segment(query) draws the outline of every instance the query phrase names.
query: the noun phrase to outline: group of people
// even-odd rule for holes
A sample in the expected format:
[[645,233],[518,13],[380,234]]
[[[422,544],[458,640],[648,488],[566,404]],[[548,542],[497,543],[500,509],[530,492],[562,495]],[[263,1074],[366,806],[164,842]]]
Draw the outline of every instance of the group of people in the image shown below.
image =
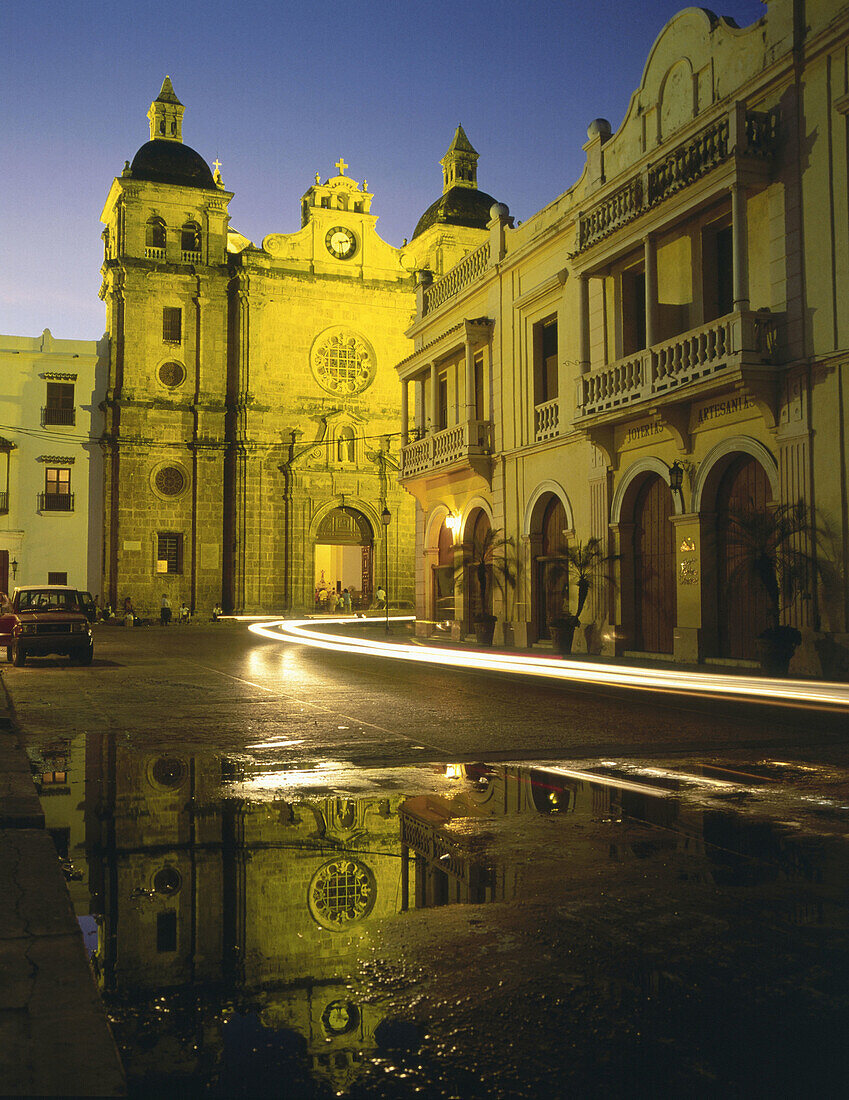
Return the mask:
[[[170,599],[167,593],[163,593],[160,605],[160,624],[163,626],[168,626],[172,619],[172,607]],[[178,614],[179,616],[178,621],[185,624],[189,622],[191,618],[191,612],[184,600],[180,606]]]
[[353,606],[353,600],[351,592],[345,587],[340,593],[331,588],[319,587],[316,592],[316,606],[320,611],[332,613],[338,611],[343,614],[351,614]]
[[[137,615],[131,596],[125,596],[120,614],[113,611],[111,604],[107,603],[101,612],[98,608],[98,617],[106,621],[113,619],[121,618],[125,626],[131,626],[141,625],[142,619]],[[173,616],[172,603],[167,593],[163,593],[160,603],[160,625],[167,626],[172,622]],[[178,610],[178,623],[188,624],[192,618],[192,612],[184,600]],[[224,614],[220,603],[216,603],[211,612],[211,621],[217,622]]]

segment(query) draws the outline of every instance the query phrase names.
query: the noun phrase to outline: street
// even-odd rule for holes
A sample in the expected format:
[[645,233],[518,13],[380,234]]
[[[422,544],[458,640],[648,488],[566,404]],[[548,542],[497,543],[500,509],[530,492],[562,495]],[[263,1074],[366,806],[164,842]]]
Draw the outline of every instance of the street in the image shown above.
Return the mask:
[[[849,803],[845,715],[747,703],[597,690],[327,651],[255,636],[240,622],[161,627],[97,626],[94,664],[84,669],[53,658],[1,670],[127,1077],[129,1095],[270,1096],[286,1080],[286,1097],[459,1098],[648,1094],[813,1095],[843,1090],[849,1078],[842,1036],[849,1021],[849,914],[846,903]],[[363,637],[386,638],[379,623],[360,626]],[[391,638],[412,640],[398,623]]]

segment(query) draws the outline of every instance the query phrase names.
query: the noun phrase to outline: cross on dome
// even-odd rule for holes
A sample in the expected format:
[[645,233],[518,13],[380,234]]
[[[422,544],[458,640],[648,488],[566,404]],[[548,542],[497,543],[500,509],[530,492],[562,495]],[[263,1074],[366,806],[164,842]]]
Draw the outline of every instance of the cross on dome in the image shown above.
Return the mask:
[[213,160],[213,165],[216,170],[216,172],[220,172],[221,163],[217,158],[214,162]]
[[340,157],[340,159],[335,165],[339,170],[340,175],[344,175],[346,168],[350,166],[345,162],[343,157]]

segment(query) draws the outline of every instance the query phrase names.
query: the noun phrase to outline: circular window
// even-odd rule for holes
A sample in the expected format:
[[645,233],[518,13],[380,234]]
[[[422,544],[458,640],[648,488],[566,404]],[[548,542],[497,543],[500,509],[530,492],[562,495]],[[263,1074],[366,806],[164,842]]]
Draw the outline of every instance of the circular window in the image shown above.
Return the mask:
[[326,1034],[333,1036],[343,1035],[349,1033],[359,1025],[360,1017],[359,1009],[352,1001],[336,1000],[329,1003],[322,1015],[322,1022]]
[[166,466],[157,471],[155,478],[155,486],[158,492],[164,496],[177,496],[182,492],[185,486],[185,477],[182,471],[178,467],[170,466]]
[[312,915],[319,924],[331,930],[343,930],[348,924],[366,917],[374,905],[376,893],[375,880],[370,870],[358,861],[347,859],[337,859],[324,864],[314,876],[309,888],[309,908]]
[[180,786],[186,777],[187,769],[185,762],[177,758],[161,757],[154,762],[151,771],[152,779],[162,787],[172,789]]
[[175,868],[169,867],[164,867],[154,875],[153,885],[155,893],[171,896],[175,895],[181,889],[182,879],[180,874]]
[[314,344],[311,358],[313,373],[320,386],[331,394],[342,396],[352,395],[363,391],[374,378],[374,352],[363,338],[347,330],[338,329],[321,335]]
[[169,361],[160,366],[158,374],[160,382],[167,387],[171,388],[175,388],[181,385],[185,379],[186,375],[185,369],[180,363],[173,361]]

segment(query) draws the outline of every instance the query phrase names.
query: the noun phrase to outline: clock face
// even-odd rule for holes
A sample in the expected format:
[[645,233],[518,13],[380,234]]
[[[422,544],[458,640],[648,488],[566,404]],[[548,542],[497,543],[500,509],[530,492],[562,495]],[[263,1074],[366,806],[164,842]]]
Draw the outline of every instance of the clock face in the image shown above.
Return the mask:
[[344,227],[333,227],[327,234],[325,240],[326,246],[331,255],[340,260],[352,258],[356,250],[356,239],[352,231]]

